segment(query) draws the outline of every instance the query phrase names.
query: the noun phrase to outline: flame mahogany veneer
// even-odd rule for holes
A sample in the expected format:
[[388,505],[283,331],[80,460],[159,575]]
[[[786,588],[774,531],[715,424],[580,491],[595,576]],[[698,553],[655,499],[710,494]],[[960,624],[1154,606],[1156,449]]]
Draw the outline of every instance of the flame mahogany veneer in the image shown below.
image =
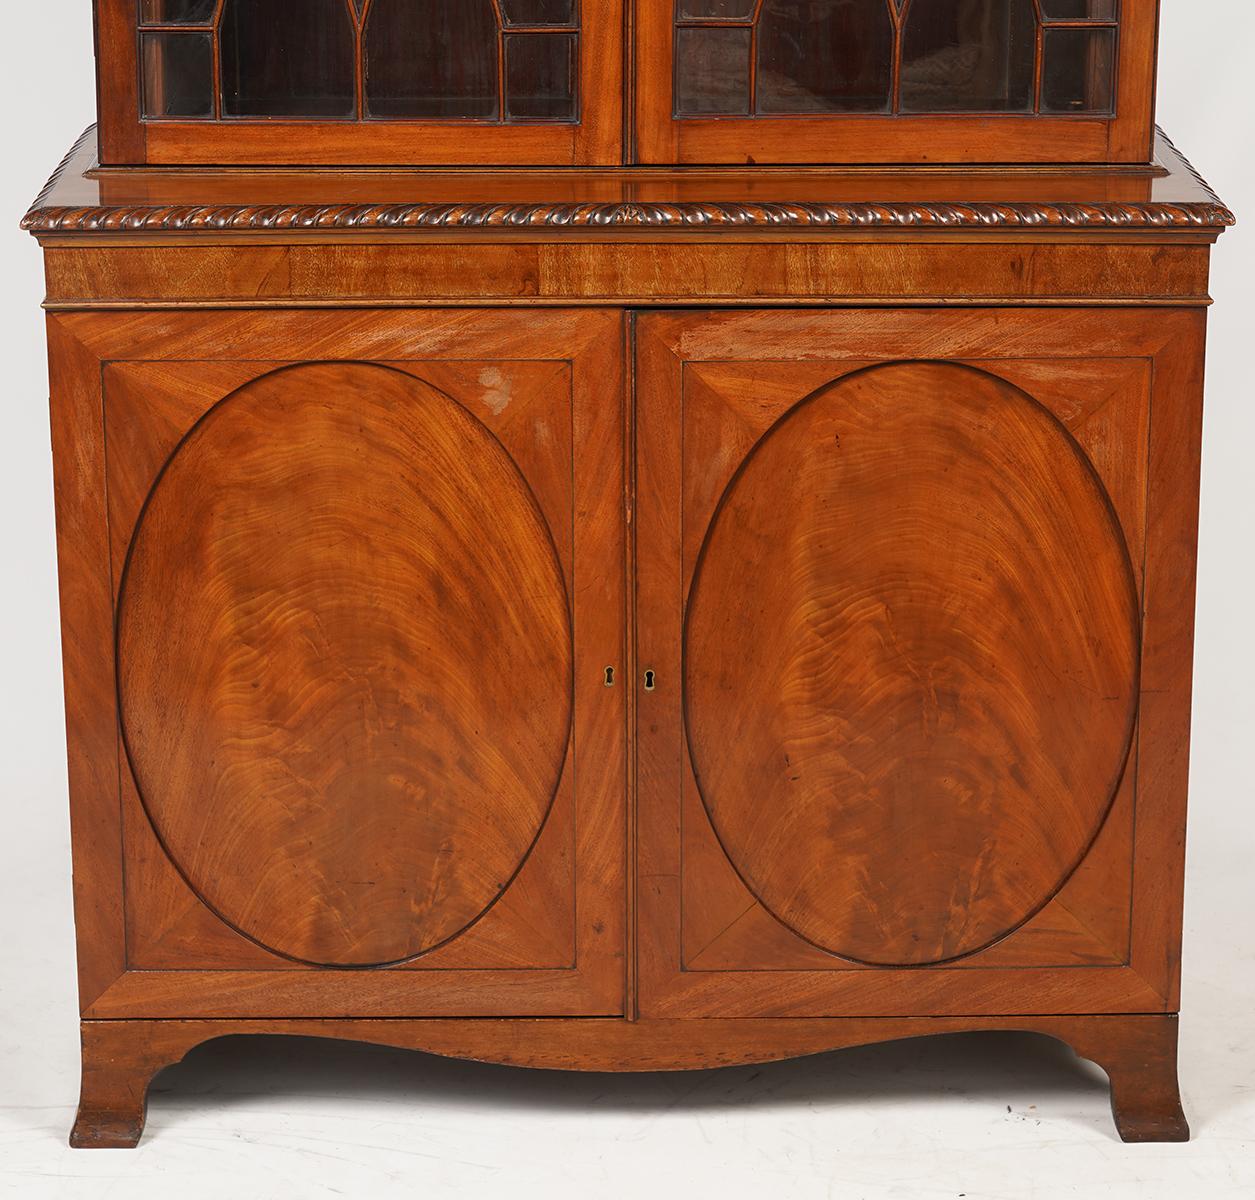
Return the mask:
[[[1184,1140],[1176,1057],[1204,335],[1210,246],[1233,217],[1162,135],[1145,165],[1137,119],[1104,123],[1124,165],[414,169],[100,167],[90,131],[65,160],[24,221],[44,245],[83,1051],[76,1146],[135,1146],[152,1076],[202,1042],[234,1034],[310,1034],[530,1067],[617,1071],[708,1068],[965,1029],[1029,1030],[1061,1039],[1108,1071],[1118,1132],[1127,1140]],[[737,129],[711,121],[682,132],[644,128],[648,156],[726,155]],[[532,130],[557,161],[592,162],[617,136],[618,114],[587,129]],[[106,143],[116,152],[138,136],[125,77],[104,63]],[[148,150],[158,158],[183,138],[206,154],[232,135],[224,122],[209,132],[153,125]],[[345,162],[353,134],[322,125],[316,143]],[[102,5],[103,38],[125,34],[125,5]],[[952,117],[945,138],[972,137],[972,117]],[[650,73],[637,119],[662,104]],[[1076,125],[1079,157],[1101,121]],[[253,124],[249,153],[278,134]]]

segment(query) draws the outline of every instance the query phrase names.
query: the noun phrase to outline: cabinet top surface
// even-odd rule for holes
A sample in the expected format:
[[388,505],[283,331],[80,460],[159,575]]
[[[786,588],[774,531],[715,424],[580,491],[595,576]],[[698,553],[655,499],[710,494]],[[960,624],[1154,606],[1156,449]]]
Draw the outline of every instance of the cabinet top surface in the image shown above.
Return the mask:
[[94,127],[76,143],[23,219],[22,227],[37,235],[80,234],[341,232],[451,230],[511,231],[654,230],[1099,230],[1217,231],[1234,223],[1234,216],[1162,132],[1157,133],[1155,161],[1148,167],[977,167],[512,169],[508,171],[408,169],[100,168]]

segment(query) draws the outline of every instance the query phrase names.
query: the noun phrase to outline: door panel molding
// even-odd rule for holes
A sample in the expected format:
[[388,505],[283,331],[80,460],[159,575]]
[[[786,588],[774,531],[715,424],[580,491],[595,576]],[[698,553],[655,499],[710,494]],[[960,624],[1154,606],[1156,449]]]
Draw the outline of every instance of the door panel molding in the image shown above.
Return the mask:
[[[1139,731],[1150,719],[1180,723],[1189,690],[1180,677],[1187,632],[1175,627],[1170,645],[1150,639],[1159,580],[1180,573],[1162,539],[1186,536],[1189,515],[1147,504],[1159,488],[1187,494],[1197,463],[1168,463],[1154,450],[1161,426],[1195,422],[1201,396],[1191,363],[1203,330],[1195,315],[1120,312],[1096,335],[1087,313],[1052,311],[951,313],[943,322],[930,313],[877,311],[709,314],[646,315],[638,322],[638,633],[642,660],[655,664],[660,687],[638,696],[640,1008],[644,1016],[830,1016],[1019,1011],[1049,1003],[1058,1012],[1164,1010],[1173,1002],[1177,964],[1154,954],[1161,889],[1146,872],[1179,887],[1179,841],[1165,835],[1173,818],[1183,824],[1184,789],[1165,791],[1153,774],[1161,753],[1139,734],[1111,808],[1074,872],[1030,921],[953,964],[912,968],[872,967],[834,956],[783,928],[745,887],[724,855],[697,794],[682,717],[682,619],[693,567],[719,496],[774,415],[871,363],[936,360],[977,367],[1048,403],[1102,481],[1128,554],[1139,619],[1147,621],[1140,657]],[[1170,683],[1167,696],[1155,690],[1149,678]],[[1093,350],[1077,359],[1077,344]],[[1128,890],[1111,886],[1122,875]]]
[[[54,424],[88,421],[102,436],[80,440],[85,466],[101,483],[102,522],[63,523],[65,586],[85,599],[66,606],[67,622],[79,631],[66,648],[71,712],[79,695],[93,694],[114,726],[111,767],[95,764],[97,779],[113,776],[116,799],[83,800],[81,778],[72,789],[77,854],[98,896],[112,877],[127,913],[84,961],[83,1012],[96,1017],[205,1016],[237,1011],[239,999],[256,1015],[425,1015],[542,1016],[618,1015],[624,1011],[626,706],[623,690],[604,687],[604,664],[624,662],[626,553],[623,513],[623,314],[553,310],[537,313],[427,310],[420,312],[249,315],[245,339],[235,314],[58,315],[49,321],[72,369],[56,391]],[[122,574],[116,560],[128,543],[151,479],[191,421],[249,380],[269,378],[278,364],[308,363],[335,373],[345,361],[368,364],[410,389],[436,388],[479,411],[534,492],[551,534],[572,607],[573,732],[553,805],[533,849],[499,898],[467,932],[392,969],[348,972],[279,959],[219,921],[174,871],[145,820],[121,753],[113,697],[112,601],[86,600],[93,579],[114,595]],[[93,627],[89,607],[98,617],[97,643],[81,641]],[[91,836],[81,836],[84,815],[96,822]],[[71,726],[72,755],[85,744]],[[127,459],[149,466],[123,471]]]

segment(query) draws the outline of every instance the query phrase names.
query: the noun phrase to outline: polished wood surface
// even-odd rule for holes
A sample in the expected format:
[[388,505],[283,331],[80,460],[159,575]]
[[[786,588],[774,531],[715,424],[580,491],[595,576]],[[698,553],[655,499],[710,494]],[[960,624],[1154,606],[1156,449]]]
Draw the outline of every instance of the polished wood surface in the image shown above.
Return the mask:
[[466,304],[546,306],[765,305],[927,305],[943,309],[979,305],[1207,305],[1209,265],[1207,242],[1177,241],[1158,234],[1130,245],[1112,241],[998,243],[957,241],[954,235],[820,237],[787,242],[719,236],[677,241],[673,234],[644,241],[583,242],[573,239],[494,244],[471,235],[449,240],[352,241],[335,246],[336,271],[327,271],[325,247],[301,242],[187,245],[174,255],[158,246],[128,244],[124,239],[87,243],[76,235],[47,250],[48,308],[69,310],[145,307],[410,307]]
[[[1145,550],[1145,465],[1148,457],[1151,370],[1147,359],[1121,357],[1077,359],[1066,353],[1069,326],[1063,326],[1061,354],[1041,359],[998,358],[981,366],[1026,393],[1047,398],[1099,477],[1116,511],[1137,579]],[[1128,905],[1118,898],[1132,887],[1133,777],[1128,769],[1094,843],[1056,897],[1011,936],[981,952],[979,960],[985,966],[1051,966],[1065,960],[1094,968],[1126,963],[1129,951]],[[684,879],[683,961],[694,969],[735,970],[749,962],[780,968],[834,969],[834,958],[783,927],[750,897],[716,838],[695,787],[682,796],[681,825]],[[728,401],[745,386],[745,366],[717,361],[686,365],[685,438],[695,464],[713,456],[730,459],[751,448],[761,429],[745,419],[746,409]],[[784,404],[790,392],[795,400],[832,384],[833,364],[822,360],[772,364],[771,394]],[[694,513],[711,512],[728,467],[711,476],[714,493],[702,471],[692,471],[688,503]],[[864,365],[854,341],[844,346],[834,340],[834,348],[850,353],[841,368],[852,371]],[[700,547],[702,520],[696,519],[687,552],[690,565]],[[894,339],[883,343],[881,353],[900,353],[912,343]],[[754,371],[754,387],[765,390],[768,380]],[[868,333],[869,325],[856,325],[850,334]]]
[[1161,131],[1156,134],[1153,161],[1135,166],[1034,165],[1001,167],[924,165],[874,168],[851,166],[701,168],[692,166],[633,167],[615,170],[568,169],[456,170],[177,168],[101,169],[92,128],[74,146],[22,222],[40,237],[65,233],[296,233],[371,232],[473,230],[480,241],[492,230],[515,237],[530,230],[545,240],[598,236],[616,238],[638,229],[681,230],[689,234],[730,229],[778,233],[800,229],[838,231],[1072,230],[1213,232],[1233,223],[1233,215]]
[[[603,675],[624,661],[623,318],[613,312],[505,314],[450,312],[203,317],[199,314],[66,315],[53,320],[55,443],[80,465],[58,476],[67,698],[74,767],[76,887],[82,924],[98,931],[79,964],[83,1012],[113,1018],[178,1012],[337,1015],[365,1009],[382,1016],[610,1015],[624,1012],[625,693]],[[434,751],[453,758],[425,811],[404,795],[430,771]],[[419,957],[373,971],[320,970],[274,952],[363,962]],[[443,810],[443,836],[425,861],[440,888],[423,917],[414,880]],[[135,782],[117,734],[138,716],[149,724]],[[479,703],[515,703],[517,725],[474,728]],[[532,728],[541,741],[503,763],[500,748]],[[347,890],[364,867],[381,897],[366,901]],[[441,661],[458,640],[482,673]],[[223,644],[222,629],[244,619],[252,633]],[[360,790],[334,798],[337,768]],[[159,574],[169,584],[164,612],[150,590]],[[284,831],[285,813],[300,814],[301,837]],[[311,745],[340,736],[344,757]],[[351,536],[342,524],[350,503],[361,518]],[[457,606],[486,602],[496,611],[466,615]],[[292,669],[268,676],[267,652]],[[416,603],[437,577],[445,594]],[[467,471],[498,488],[468,489]],[[242,741],[269,753],[239,756]]]
[[70,1141],[77,1147],[125,1148],[137,1146],[146,1122],[148,1086],[156,1073],[207,1041],[230,1036],[264,1034],[352,1040],[474,1060],[541,1069],[610,1072],[707,1069],[813,1055],[839,1049],[912,1038],[984,1030],[1034,1032],[1060,1040],[1104,1069],[1112,1083],[1112,1108],[1119,1134],[1125,1141],[1183,1141],[1189,1134],[1176,1086],[1177,1017],[1144,1015],[1004,1018],[867,1018],[811,1021],[653,1020],[637,1022],[597,1020],[563,1021],[175,1021],[83,1022],[83,1068],[82,1101]]
[[[787,392],[750,376],[720,389],[736,431],[698,432],[695,490],[684,523],[707,531],[690,579],[684,638],[685,725],[696,785],[722,846],[751,893],[786,927],[829,953],[867,963],[913,965],[961,958],[1000,940],[1046,904],[1089,849],[1110,807],[1127,761],[1136,709],[1138,598],[1132,564],[1111,502],[1087,458],[1049,409],[991,373],[947,362],[869,367],[792,404]],[[742,440],[762,432],[746,456],[736,461]],[[711,513],[705,502],[735,469]]]
[[[1180,897],[1185,786],[1176,773],[1188,733],[1193,561],[1169,548],[1193,543],[1197,503],[1182,500],[1197,484],[1202,318],[1195,311],[1110,312],[1100,326],[1084,311],[906,311],[648,314],[638,319],[637,654],[656,682],[640,699],[637,725],[639,994],[644,1017],[763,1018],[948,1013],[1175,1011],[1180,957],[1160,936],[1168,897]],[[990,944],[954,963],[925,969],[850,962],[829,939],[847,901],[857,914],[897,915],[891,900],[874,909],[879,871],[915,897],[944,877],[945,820],[913,836],[905,817],[876,848],[864,877],[849,885],[840,872],[852,864],[841,796],[800,790],[801,805],[784,810],[784,797],[831,763],[875,764],[879,739],[899,738],[917,757],[884,769],[923,772],[923,749],[947,736],[980,739],[992,719],[969,710],[961,730],[943,725],[946,676],[980,644],[982,614],[1005,658],[985,657],[963,691],[974,700],[1018,676],[1026,689],[996,702],[1001,721],[1023,713],[1025,746],[992,752],[1007,768],[997,794],[1014,796],[1039,739],[1057,738],[1077,705],[1106,730],[1103,752],[1073,731],[1070,767],[1090,761],[1088,790],[1041,811],[1042,842],[1016,866],[1017,879],[1039,874],[1041,909]],[[990,412],[1007,436],[935,476],[926,457],[904,455],[879,473],[858,474],[859,450],[877,435],[859,412],[885,413],[886,404],[864,380],[933,378],[927,391],[894,390],[893,401],[931,433],[930,447],[953,445],[937,423],[963,422],[973,400],[949,378],[992,380],[973,393]],[[887,630],[886,597],[907,597],[913,581],[932,602],[902,613],[907,648],[912,627],[942,637],[950,658],[931,653],[913,677],[907,652],[869,633],[845,660],[839,633],[861,638],[863,626],[843,624],[833,562],[857,584],[894,554],[951,555],[983,543],[992,550],[978,575],[945,574],[946,589],[930,590],[928,558],[913,562],[911,580],[874,576],[861,615],[870,631]],[[870,725],[881,691],[856,685],[885,662],[903,673],[883,673],[939,724]],[[878,553],[882,529],[911,509],[913,484],[949,519],[945,535],[926,548],[908,531]],[[707,607],[702,580],[723,515],[714,512],[732,481],[730,522],[739,562],[718,575],[732,601]],[[885,944],[946,950],[947,903],[884,925]],[[1094,696],[1043,664],[1038,672],[1006,671],[1019,653],[1075,659],[1069,669],[1088,686],[1104,673],[1109,690]],[[842,524],[844,491],[825,482],[824,462],[859,496],[883,498],[861,523]],[[788,466],[756,476],[755,458],[797,428],[820,431],[792,446]],[[1015,477],[970,503],[973,479],[1026,451]],[[821,873],[822,912],[782,890],[808,866]],[[963,617],[965,599],[980,597],[983,578],[998,579],[1015,602],[983,601],[985,612]],[[700,775],[717,753],[730,781],[719,796],[702,792]],[[1055,560],[1018,587],[1004,573],[1038,552]],[[1071,476],[1067,504],[1031,483],[1062,468]],[[1083,556],[1061,532],[1083,513],[1093,543]],[[806,834],[763,854],[764,842],[806,815]],[[748,869],[775,870],[781,893],[757,893]],[[827,639],[813,671],[787,675],[819,637]],[[1058,625],[1035,636],[1015,626],[1053,612]],[[1138,727],[1126,767],[1130,688],[1137,694]],[[719,674],[753,683],[744,697],[719,692]],[[1028,532],[994,550],[1013,511]],[[737,726],[737,704],[758,701],[763,719]],[[974,879],[996,879],[997,855],[988,849]],[[1033,805],[1022,792],[1005,819],[1028,820]],[[847,726],[812,745],[804,739],[844,718]],[[735,765],[756,773],[741,795]],[[897,428],[904,447],[916,445],[911,423]],[[959,870],[950,877],[959,893],[974,877]],[[1172,733],[1152,741],[1146,721]],[[808,753],[785,765],[799,739]],[[963,775],[939,771],[940,788]]]
[[[488,429],[447,396],[405,374],[373,365],[319,364],[274,371],[220,401],[179,443],[147,498],[120,585],[117,651],[122,732],[145,808],[178,871],[215,912],[262,946],[296,960],[341,965],[376,965],[411,958],[457,936],[506,891],[539,834],[559,785],[571,736],[573,670],[569,605],[562,569],[545,518],[521,473]],[[511,403],[505,375],[498,404]]]
[[1107,1068],[1122,1137],[1184,1138],[1176,1065],[1204,328],[1210,245],[1233,217],[1164,138],[1150,166],[551,170],[102,169],[80,144],[25,221],[44,243],[84,1071],[76,1145],[134,1145],[151,1074],[201,1041],[238,1032],[314,1033],[530,1066],[616,1070],[679,1069],[756,1061],[926,1033],[1016,1027],[1057,1035]]
[[1206,304],[1209,244],[1234,217],[1164,138],[1154,167],[1105,171],[1050,168],[659,170],[608,172],[155,171],[99,172],[87,139],[69,156],[25,221],[45,244],[49,307],[431,305],[892,304]]

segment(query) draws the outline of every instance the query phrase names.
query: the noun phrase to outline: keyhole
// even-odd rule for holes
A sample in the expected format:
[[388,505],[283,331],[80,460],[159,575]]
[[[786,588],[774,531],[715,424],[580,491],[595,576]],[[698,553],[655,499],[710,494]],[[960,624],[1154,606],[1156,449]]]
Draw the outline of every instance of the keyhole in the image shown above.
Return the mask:
[[612,665],[605,668],[605,675],[604,682],[606,687],[613,687],[615,683],[615,669]]
[[651,691],[655,690],[655,672],[652,670],[646,670],[644,678],[645,680],[645,691]]

